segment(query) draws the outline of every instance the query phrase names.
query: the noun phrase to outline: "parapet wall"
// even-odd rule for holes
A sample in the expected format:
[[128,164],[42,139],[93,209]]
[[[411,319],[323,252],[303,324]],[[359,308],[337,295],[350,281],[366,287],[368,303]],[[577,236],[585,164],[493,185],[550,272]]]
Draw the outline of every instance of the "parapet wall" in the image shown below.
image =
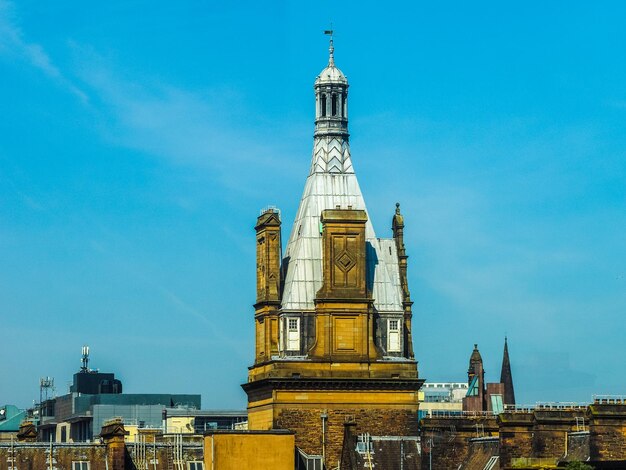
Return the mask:
[[[569,461],[586,461],[600,468],[604,468],[603,463],[610,463],[611,468],[626,468],[626,399],[609,401],[597,400],[589,406],[546,405],[528,409],[509,410],[496,416],[472,416],[428,417],[421,420],[422,468],[429,468],[432,460],[432,468],[474,468],[468,463],[486,459],[486,455],[499,456],[499,468],[503,470],[513,468],[529,468],[536,463],[552,466]],[[497,442],[497,452],[494,447]]]
[[106,446],[102,444],[50,444],[35,442],[21,442],[17,443],[0,443],[0,470],[6,470],[10,468],[25,469],[50,469],[50,458],[52,458],[52,467],[59,469],[72,469],[72,462],[82,461],[90,462],[90,470],[106,470]]
[[589,448],[591,461],[618,461],[622,460],[626,461],[626,399],[613,400],[613,404],[606,400],[598,400],[588,408],[586,416],[589,422]]
[[72,470],[76,467],[74,463],[80,462],[85,463],[80,467],[92,470],[135,470],[139,469],[166,470],[173,468],[188,468],[188,462],[204,462],[203,437],[194,435],[162,435],[153,430],[141,430],[139,443],[127,443],[124,438],[128,434],[125,430],[123,423],[119,418],[106,422],[102,429],[98,442],[72,443],[36,442],[37,432],[31,420],[23,423],[18,434],[18,441],[0,442],[0,470]]

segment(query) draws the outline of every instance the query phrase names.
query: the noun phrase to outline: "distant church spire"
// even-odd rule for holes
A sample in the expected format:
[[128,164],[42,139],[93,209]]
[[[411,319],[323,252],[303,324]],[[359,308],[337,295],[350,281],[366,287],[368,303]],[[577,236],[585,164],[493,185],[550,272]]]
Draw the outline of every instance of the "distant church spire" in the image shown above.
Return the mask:
[[508,347],[507,337],[505,337],[505,341],[504,348],[500,382],[504,384],[504,404],[511,405],[515,405],[515,397],[509,356]]

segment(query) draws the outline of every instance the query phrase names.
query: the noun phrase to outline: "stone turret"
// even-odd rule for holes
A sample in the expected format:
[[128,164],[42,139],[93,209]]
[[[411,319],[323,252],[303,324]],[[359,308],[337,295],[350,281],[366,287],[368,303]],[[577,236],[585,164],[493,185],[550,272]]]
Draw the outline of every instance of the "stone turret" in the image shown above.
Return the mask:
[[392,220],[392,231],[397,253],[401,287],[402,291],[402,303],[404,311],[404,352],[406,357],[410,358],[414,357],[412,341],[412,303],[408,283],[408,276],[407,272],[408,264],[408,256],[406,252],[404,241],[404,217],[400,211],[400,203],[396,203],[395,213]]
[[470,357],[468,371],[468,390],[467,395],[463,400],[463,409],[466,411],[486,411],[484,374],[483,361],[476,343],[474,344],[474,348]]
[[257,301],[255,305],[255,333],[256,341],[255,363],[260,364],[269,360],[274,356],[278,355],[281,348],[279,342],[279,325],[278,312],[282,287],[281,268],[282,251],[281,246],[281,225],[280,214],[277,209],[270,208],[263,211],[257,220],[255,227],[256,234],[257,272]]

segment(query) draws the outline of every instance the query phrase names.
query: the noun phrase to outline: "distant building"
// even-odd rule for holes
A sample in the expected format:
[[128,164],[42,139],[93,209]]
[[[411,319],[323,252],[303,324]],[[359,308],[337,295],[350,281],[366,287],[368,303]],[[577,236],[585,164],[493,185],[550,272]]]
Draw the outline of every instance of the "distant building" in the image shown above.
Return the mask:
[[179,408],[167,408],[163,413],[165,420],[163,433],[193,433],[202,434],[209,431],[218,430],[243,430],[247,429],[247,411],[233,410],[203,410]]
[[505,342],[501,375],[501,381],[497,383],[485,383],[485,375],[482,358],[476,343],[470,357],[468,372],[468,389],[466,395],[463,399],[462,411],[479,412],[483,412],[487,411],[497,413],[504,411],[505,405],[515,405],[515,398],[508,349],[507,339],[505,337]]
[[163,413],[165,409],[197,410],[201,409],[201,396],[196,394],[122,394],[122,382],[114,377],[114,373],[103,373],[88,368],[88,351],[83,350],[83,365],[80,371],[74,374],[73,381],[68,394],[43,401],[38,408],[38,439],[47,442],[87,442],[93,440],[105,423],[113,418],[121,418],[131,441],[140,429],[163,429]]
[[22,410],[13,405],[5,405],[0,408],[0,441],[5,440],[10,440],[16,437],[21,422],[25,419],[27,414],[26,410]]
[[468,383],[433,383],[425,382],[419,392],[419,419],[436,414],[440,415],[444,414],[449,415],[461,414],[463,407],[463,399],[466,395],[468,390]]

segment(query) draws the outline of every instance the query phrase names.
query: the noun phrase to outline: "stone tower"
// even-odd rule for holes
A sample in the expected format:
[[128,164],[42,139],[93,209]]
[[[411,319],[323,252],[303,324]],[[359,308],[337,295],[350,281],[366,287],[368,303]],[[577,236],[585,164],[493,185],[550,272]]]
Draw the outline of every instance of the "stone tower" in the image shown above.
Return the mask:
[[418,376],[417,364],[413,356],[411,329],[412,306],[407,279],[407,257],[404,242],[404,219],[397,204],[392,220],[393,239],[376,238],[352,164],[349,145],[348,120],[348,80],[335,64],[332,37],[328,65],[315,80],[315,126],[312,162],[295,220],[283,256],[280,239],[281,220],[277,210],[265,210],[257,220],[257,301],[255,309],[256,352],[254,365],[249,368],[248,382],[242,386],[248,395],[249,428],[255,430],[286,428],[296,432],[296,445],[307,454],[321,456],[328,467],[338,465],[345,422],[356,423],[356,432],[377,435],[417,435],[418,390],[423,382]]

